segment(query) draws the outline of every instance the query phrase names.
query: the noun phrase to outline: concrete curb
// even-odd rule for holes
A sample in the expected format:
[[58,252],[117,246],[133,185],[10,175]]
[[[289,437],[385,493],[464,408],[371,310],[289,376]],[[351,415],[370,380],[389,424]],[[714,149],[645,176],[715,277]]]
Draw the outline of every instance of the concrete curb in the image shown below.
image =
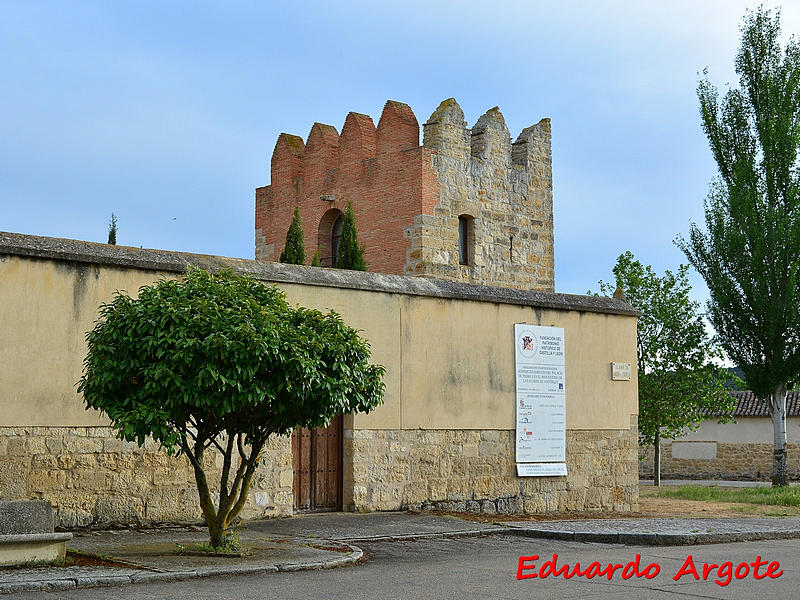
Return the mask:
[[789,539],[800,538],[800,530],[739,532],[721,533],[691,533],[687,534],[679,533],[624,533],[573,531],[538,529],[529,529],[517,527],[506,527],[506,533],[514,536],[567,541],[619,544],[627,545],[672,546],[714,544],[781,539]]
[[388,541],[406,541],[441,538],[445,537],[449,538],[466,537],[478,537],[486,535],[500,534],[504,534],[508,532],[510,528],[503,526],[493,526],[478,530],[473,529],[442,532],[434,532],[414,534],[369,536],[346,538],[340,538],[336,540],[345,543],[362,543]]
[[25,582],[0,583],[0,595],[33,591],[52,592],[78,588],[107,587],[141,583],[183,581],[196,578],[217,576],[246,575],[328,569],[354,564],[363,557],[363,552],[360,548],[348,543],[350,551],[344,556],[326,561],[291,563],[251,566],[232,566],[228,568],[202,568],[184,571],[140,572],[129,575],[107,575],[87,576]]
[[517,526],[499,525],[479,530],[466,530],[400,535],[370,536],[343,538],[336,540],[345,543],[362,543],[392,541],[408,541],[443,538],[476,537],[488,535],[508,535],[520,537],[566,541],[649,546],[673,546],[715,544],[780,539],[791,539],[800,538],[800,529],[792,529],[781,531],[726,532],[715,533],[637,533],[573,531],[539,528],[530,529]]

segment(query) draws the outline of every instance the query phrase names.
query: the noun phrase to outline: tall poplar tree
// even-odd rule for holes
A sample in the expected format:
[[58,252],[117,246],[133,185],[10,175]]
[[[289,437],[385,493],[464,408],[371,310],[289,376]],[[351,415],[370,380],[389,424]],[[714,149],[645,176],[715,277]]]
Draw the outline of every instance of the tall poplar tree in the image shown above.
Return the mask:
[[279,259],[281,263],[298,264],[305,264],[305,257],[304,236],[300,214],[299,207],[295,207],[294,213],[292,221],[286,235],[285,245]]
[[786,450],[786,392],[797,383],[800,372],[800,172],[797,153],[800,146],[800,44],[792,38],[783,50],[780,44],[780,14],[761,8],[745,15],[740,47],[734,64],[741,86],[728,90],[721,99],[716,88],[705,78],[700,81],[698,91],[703,127],[719,170],[719,177],[713,182],[705,204],[705,232],[692,223],[688,241],[680,238],[677,242],[695,268],[703,275],[710,292],[709,317],[728,356],[741,367],[751,390],[768,403],[773,425],[774,448],[772,478],[773,486],[788,485]]
[[345,269],[365,271],[367,270],[364,254],[364,246],[359,245],[354,213],[352,208],[352,204],[349,200],[343,215],[342,229],[336,261],[336,267],[340,269]]

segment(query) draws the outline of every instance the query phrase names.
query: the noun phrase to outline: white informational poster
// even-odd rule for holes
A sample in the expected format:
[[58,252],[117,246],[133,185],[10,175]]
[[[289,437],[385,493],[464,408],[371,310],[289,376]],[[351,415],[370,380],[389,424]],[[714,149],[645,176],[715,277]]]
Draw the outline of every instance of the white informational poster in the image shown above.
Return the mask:
[[530,476],[567,476],[566,464],[562,462],[560,463],[517,463],[517,473],[519,477]]
[[565,360],[563,328],[516,324],[514,328],[516,380],[516,463],[549,463],[532,466],[518,464],[518,476],[535,476],[566,475],[565,454],[566,429],[565,398]]

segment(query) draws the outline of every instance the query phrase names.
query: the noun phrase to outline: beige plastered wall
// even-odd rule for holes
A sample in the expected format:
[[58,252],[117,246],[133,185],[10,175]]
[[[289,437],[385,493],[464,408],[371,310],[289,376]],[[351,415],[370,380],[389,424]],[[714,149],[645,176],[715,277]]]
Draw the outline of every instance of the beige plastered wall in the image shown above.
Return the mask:
[[[703,442],[750,443],[767,443],[772,444],[773,438],[773,428],[771,419],[767,417],[738,417],[736,422],[722,423],[712,420],[703,421],[697,430],[688,432],[673,442]],[[790,417],[786,419],[787,442],[794,443],[800,443],[800,417]]]
[[[765,417],[738,417],[736,422],[723,424],[713,420],[705,420],[696,431],[689,432],[675,440],[661,440],[661,476],[666,479],[719,479],[742,480],[768,480],[771,472],[773,456],[773,432],[771,418]],[[787,436],[787,459],[790,479],[800,478],[800,417],[789,417],[786,422]],[[639,464],[640,477],[652,478],[654,465],[653,446],[639,449],[643,459]]]
[[[637,385],[635,369],[631,381],[611,381],[611,361],[635,364],[635,320],[633,316],[537,308],[480,301],[440,298],[309,285],[281,284],[290,302],[339,312],[348,323],[360,329],[372,345],[373,361],[387,366],[385,403],[370,414],[357,414],[345,427],[355,429],[514,429],[514,399],[513,324],[516,322],[565,328],[567,428],[576,430],[629,429],[631,415],[637,413]],[[5,255],[0,260],[0,395],[4,409],[0,415],[0,426],[102,426],[108,423],[98,412],[86,411],[75,389],[86,351],[85,332],[92,328],[100,304],[111,300],[116,289],[135,293],[139,287],[176,274],[155,271]]]
[[97,411],[86,411],[76,390],[87,348],[85,337],[97,318],[99,304],[112,301],[115,290],[123,290],[135,295],[139,288],[172,274],[143,270],[108,267],[88,264],[10,256],[1,256],[0,261],[0,365],[0,398],[3,408],[0,418],[0,426],[104,426],[109,422]]

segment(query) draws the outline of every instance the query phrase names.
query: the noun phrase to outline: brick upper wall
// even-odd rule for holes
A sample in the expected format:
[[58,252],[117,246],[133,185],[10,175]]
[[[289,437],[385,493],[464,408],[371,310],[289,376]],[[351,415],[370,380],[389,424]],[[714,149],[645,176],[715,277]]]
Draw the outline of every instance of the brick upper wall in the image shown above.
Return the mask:
[[[419,145],[419,124],[411,108],[401,102],[387,101],[377,127],[369,116],[352,112],[348,114],[340,135],[333,126],[315,122],[305,143],[299,137],[283,133],[278,137],[271,163],[271,185],[256,189],[256,259],[278,260],[295,207],[299,207],[304,230],[307,264],[319,246],[320,225],[326,213],[332,209],[343,211],[348,201],[352,202],[361,243],[366,247],[365,257],[370,271],[402,274],[410,241],[403,236],[403,229],[413,224],[415,215],[431,211],[439,196],[438,179],[432,166],[431,151]],[[332,219],[327,219],[324,235],[328,234]]]

